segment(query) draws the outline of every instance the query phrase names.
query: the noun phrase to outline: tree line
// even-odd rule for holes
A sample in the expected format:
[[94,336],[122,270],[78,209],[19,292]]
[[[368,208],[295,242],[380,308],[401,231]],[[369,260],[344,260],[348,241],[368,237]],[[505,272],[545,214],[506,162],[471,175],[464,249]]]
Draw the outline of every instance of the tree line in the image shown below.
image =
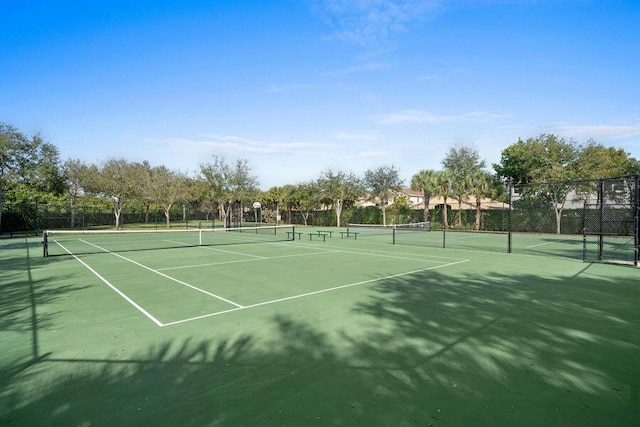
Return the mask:
[[[344,210],[355,206],[358,200],[371,200],[381,209],[383,225],[387,223],[386,210],[388,206],[407,204],[398,191],[405,185],[396,166],[386,165],[368,170],[361,176],[348,172],[326,169],[315,179],[260,191],[258,177],[253,174],[248,160],[240,159],[230,162],[222,156],[213,154],[211,160],[199,165],[199,172],[190,175],[161,166],[153,166],[146,161],[135,162],[122,158],[111,158],[99,164],[88,164],[77,159],[62,160],[55,145],[45,142],[40,135],[26,135],[8,124],[0,123],[0,225],[4,204],[65,199],[71,211],[70,227],[75,228],[79,200],[91,197],[110,204],[118,228],[124,207],[134,201],[144,203],[147,219],[153,206],[163,209],[168,228],[171,210],[176,204],[188,203],[207,215],[229,223],[233,208],[250,207],[255,200],[274,210],[278,219],[284,212],[289,223],[293,211],[299,212],[306,225],[311,212],[320,209],[333,209],[338,227]],[[429,221],[430,201],[436,197],[443,198],[445,207],[450,200],[458,204],[458,217],[452,220],[461,222],[461,203],[472,195],[476,202],[475,228],[480,229],[481,199],[507,201],[506,184],[563,183],[640,174],[640,163],[622,149],[604,146],[591,140],[583,144],[551,134],[543,134],[508,146],[502,151],[500,162],[492,165],[492,172],[474,147],[461,145],[451,146],[442,161],[440,170],[423,169],[414,174],[408,184],[413,190],[421,192],[424,198],[424,221]],[[560,213],[571,187],[564,184],[546,187],[547,196]],[[443,227],[450,228],[449,218],[443,209]]]

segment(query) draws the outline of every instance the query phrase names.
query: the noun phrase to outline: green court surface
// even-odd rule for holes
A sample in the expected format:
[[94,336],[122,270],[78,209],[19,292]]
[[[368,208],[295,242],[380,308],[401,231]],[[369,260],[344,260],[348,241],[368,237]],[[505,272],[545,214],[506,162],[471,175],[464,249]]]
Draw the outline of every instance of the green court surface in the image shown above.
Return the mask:
[[[104,235],[50,240],[50,256],[44,259],[40,237],[0,240],[0,425],[22,426],[635,426],[640,425],[640,274],[635,267],[585,263],[576,259],[532,255],[536,247],[558,245],[559,253],[583,242],[539,239],[513,241],[531,251],[492,250],[488,238],[486,250],[465,248],[463,240],[477,235],[451,234],[451,248],[409,239],[392,244],[387,233],[341,237],[336,228],[324,241],[308,234],[314,230],[301,227],[299,239],[236,240],[226,237],[201,247],[187,236],[162,235],[164,246],[144,243],[153,236]],[[495,235],[496,246],[507,236]]]

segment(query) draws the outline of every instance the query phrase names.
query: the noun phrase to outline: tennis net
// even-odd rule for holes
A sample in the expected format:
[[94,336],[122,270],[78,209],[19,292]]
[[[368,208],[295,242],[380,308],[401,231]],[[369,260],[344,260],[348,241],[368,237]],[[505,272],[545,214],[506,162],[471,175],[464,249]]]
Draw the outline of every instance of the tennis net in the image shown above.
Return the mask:
[[422,241],[426,235],[422,233],[430,231],[430,222],[416,222],[414,223],[400,224],[393,226],[393,244],[417,241]]
[[389,235],[389,236],[393,234],[393,225],[371,224],[365,224],[349,223],[347,227],[347,231],[351,233],[356,232],[363,236],[372,235]]
[[395,243],[396,235],[399,234],[428,231],[430,230],[430,222],[414,222],[416,223],[395,224],[391,225],[373,224],[361,224],[349,223],[347,229],[350,233],[355,232],[365,236],[370,235],[392,236],[392,242]]
[[43,256],[70,255],[79,255],[101,253],[139,251],[204,246],[233,245],[293,240],[294,226],[284,226],[269,226],[205,229],[191,229],[179,230],[171,229],[149,230],[144,229],[128,230],[48,230],[43,233]]

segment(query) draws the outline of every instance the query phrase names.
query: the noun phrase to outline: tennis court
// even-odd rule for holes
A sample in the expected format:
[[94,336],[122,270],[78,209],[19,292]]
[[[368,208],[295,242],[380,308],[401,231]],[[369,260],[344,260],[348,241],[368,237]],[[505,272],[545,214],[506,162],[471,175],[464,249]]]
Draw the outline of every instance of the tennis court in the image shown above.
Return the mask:
[[[338,229],[295,228],[302,234],[292,241],[294,229],[266,229],[257,231],[50,234],[49,256],[44,258],[41,237],[0,240],[0,343],[0,420],[9,425],[158,425],[408,425],[638,425],[640,419],[640,280],[636,268],[586,263],[572,259],[490,250],[506,235],[485,236],[447,233],[459,247],[442,248],[428,242],[436,233],[398,233],[395,245],[386,231],[341,236]],[[467,249],[464,238],[483,238],[489,250]],[[527,245],[570,245],[574,242],[532,240]],[[308,234],[326,230],[334,232],[323,241]]]

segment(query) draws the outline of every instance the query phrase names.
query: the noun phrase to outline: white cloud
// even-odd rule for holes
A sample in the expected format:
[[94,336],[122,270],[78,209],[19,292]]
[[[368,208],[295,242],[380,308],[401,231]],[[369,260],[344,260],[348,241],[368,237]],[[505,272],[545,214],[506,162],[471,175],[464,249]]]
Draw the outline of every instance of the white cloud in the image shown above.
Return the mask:
[[333,147],[333,144],[304,142],[269,142],[254,140],[239,136],[229,135],[204,135],[204,139],[167,138],[157,141],[166,146],[176,148],[182,150],[188,150],[194,152],[222,152],[230,154],[239,154],[241,155],[254,153],[261,154],[283,154],[312,155],[325,152]]
[[375,141],[379,139],[379,135],[375,132],[367,131],[359,132],[341,131],[337,131],[335,135],[338,140],[353,141],[361,141],[368,142]]
[[420,18],[427,12],[433,10],[440,4],[440,0],[379,0],[371,1],[361,0],[357,1],[349,0],[320,0],[315,3],[316,9],[324,18],[326,23],[334,30],[333,38],[367,48],[383,46],[387,44],[391,35],[407,31],[408,24]]
[[489,113],[481,111],[477,111],[456,115],[437,115],[425,110],[410,109],[397,112],[376,116],[376,121],[380,124],[387,125],[405,123],[440,123],[463,122],[485,122],[499,120],[511,117],[511,114],[501,114]]
[[296,84],[291,84],[275,85],[271,85],[265,90],[269,93],[279,93],[289,91],[301,90],[308,89],[316,87],[316,85],[310,84],[305,84],[300,83]]
[[556,129],[553,132],[580,140],[592,138],[596,140],[603,139],[618,139],[632,137],[640,135],[640,124],[630,125],[605,125],[582,125],[556,124],[551,126],[552,129]]
[[449,78],[448,76],[443,76],[435,74],[430,74],[432,75],[425,75],[419,76],[415,79],[421,81],[440,80],[445,79],[445,80]]
[[368,63],[364,63],[359,65],[349,66],[339,70],[325,72],[326,76],[341,77],[346,76],[352,74],[368,72],[391,68],[390,64],[383,62],[370,62]]
[[365,151],[361,152],[358,152],[356,156],[360,158],[385,158],[389,156],[389,153],[384,151]]
[[458,74],[465,73],[467,72],[462,69],[454,69],[447,72],[438,74],[436,73],[420,75],[421,76],[416,77],[416,80],[421,81],[443,81],[448,80]]

